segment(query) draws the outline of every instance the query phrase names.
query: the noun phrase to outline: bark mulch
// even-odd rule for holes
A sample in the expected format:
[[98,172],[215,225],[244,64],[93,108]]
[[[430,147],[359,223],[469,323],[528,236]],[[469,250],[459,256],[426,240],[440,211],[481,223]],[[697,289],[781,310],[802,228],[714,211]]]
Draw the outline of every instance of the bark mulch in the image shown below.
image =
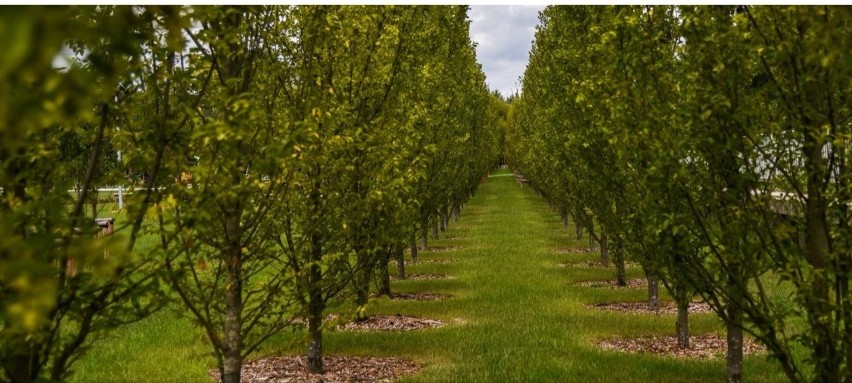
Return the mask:
[[[600,261],[594,260],[587,260],[579,262],[571,262],[561,263],[557,266],[563,268],[567,267],[588,268],[602,268],[607,269],[616,267],[613,263],[605,266]],[[630,268],[639,267],[639,265],[630,261],[625,263],[626,268]]]
[[569,248],[557,248],[552,250],[553,253],[560,254],[582,254],[594,252],[596,250],[580,247],[582,248],[571,247],[567,247]]
[[[678,348],[676,337],[672,336],[657,336],[628,339],[615,339],[600,341],[597,345],[605,349],[634,353],[648,353],[678,358],[684,358],[703,359],[719,357],[724,357],[726,350],[727,343],[724,337],[717,335],[690,336],[690,349]],[[748,355],[762,352],[766,349],[752,340],[745,338],[743,348],[744,354]]]
[[[429,273],[413,273],[411,274],[407,274],[405,280],[432,280],[449,279],[449,277],[445,275],[441,274]],[[399,280],[398,276],[392,274],[391,279],[394,280]]]
[[626,280],[627,286],[618,286],[616,280],[582,281],[575,284],[583,287],[604,288],[625,288],[632,289],[641,288],[647,285],[647,280],[642,278],[636,278]]
[[[628,313],[641,314],[661,314],[665,315],[677,313],[677,308],[674,302],[670,301],[664,301],[659,303],[659,311],[650,310],[646,300],[641,302],[617,302],[597,303],[585,305],[588,307],[596,309]],[[689,306],[689,313],[710,313],[712,310],[709,304],[702,302],[692,302]]]
[[[323,358],[325,374],[312,374],[307,371],[306,358],[297,356],[287,357],[269,357],[245,362],[242,367],[241,374],[241,381],[249,383],[288,383],[292,382],[319,383],[374,382],[389,382],[400,377],[413,374],[419,371],[419,366],[414,362],[397,358],[345,356],[327,356]],[[220,381],[218,368],[210,371],[210,376],[216,381]]]
[[408,331],[429,328],[436,328],[444,326],[443,322],[436,320],[413,317],[398,314],[394,315],[373,315],[361,321],[347,323],[338,327],[338,329],[346,331]]
[[446,252],[457,251],[463,249],[463,247],[459,246],[430,246],[425,249],[420,251],[427,252],[436,252],[434,253],[442,252]]

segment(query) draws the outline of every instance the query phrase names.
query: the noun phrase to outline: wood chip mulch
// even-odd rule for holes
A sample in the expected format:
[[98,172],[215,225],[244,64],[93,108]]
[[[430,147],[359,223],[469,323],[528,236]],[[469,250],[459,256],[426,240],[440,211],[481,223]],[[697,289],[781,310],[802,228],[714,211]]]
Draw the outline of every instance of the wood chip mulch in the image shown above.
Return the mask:
[[[678,348],[676,337],[672,336],[657,336],[628,339],[621,339],[605,340],[598,343],[601,348],[632,353],[648,353],[680,358],[707,359],[707,358],[724,357],[726,350],[727,343],[724,337],[717,335],[690,336],[690,349]],[[755,354],[766,350],[763,346],[745,338],[743,348],[745,355]]]
[[[641,314],[661,314],[666,315],[673,314],[677,314],[677,308],[674,302],[670,301],[664,301],[659,303],[659,311],[650,310],[647,300],[640,302],[618,302],[596,303],[585,306],[596,309],[628,313]],[[709,304],[702,302],[692,302],[689,306],[688,313],[711,313],[712,310]]]
[[431,246],[426,249],[421,251],[426,252],[444,252],[457,251],[463,249],[463,247],[457,246]]
[[443,258],[440,259],[422,260],[415,261],[417,262],[413,262],[410,264],[449,264],[453,262],[451,259]]
[[590,253],[594,251],[594,250],[587,248],[581,248],[569,247],[567,248],[561,248],[553,249],[553,253],[560,254],[573,254],[582,253],[580,254]]
[[[312,374],[307,371],[306,357],[289,356],[287,357],[269,357],[245,362],[242,367],[241,374],[241,381],[249,383],[286,383],[295,382],[318,383],[375,382],[389,382],[400,377],[413,374],[419,371],[419,366],[414,362],[397,358],[364,357],[352,356],[324,356],[323,361],[325,370],[325,374]],[[220,381],[218,368],[210,371],[210,376],[216,381]]]
[[441,300],[448,299],[452,297],[452,295],[444,294],[437,294],[426,292],[422,293],[391,293],[391,300],[404,300],[427,301],[436,301]]
[[444,326],[443,322],[436,320],[405,316],[398,314],[396,315],[373,315],[362,321],[352,322],[347,323],[338,327],[338,329],[350,331],[408,331],[429,328],[436,328]]
[[627,286],[619,286],[615,280],[589,281],[582,281],[577,283],[576,285],[584,287],[603,288],[623,288],[634,289],[643,287],[647,285],[647,280],[642,278],[636,278],[626,280]]
[[[441,274],[429,273],[413,273],[411,274],[407,274],[405,280],[432,280],[449,279],[449,277],[445,275]],[[390,277],[393,280],[399,280],[398,276],[395,275]]]

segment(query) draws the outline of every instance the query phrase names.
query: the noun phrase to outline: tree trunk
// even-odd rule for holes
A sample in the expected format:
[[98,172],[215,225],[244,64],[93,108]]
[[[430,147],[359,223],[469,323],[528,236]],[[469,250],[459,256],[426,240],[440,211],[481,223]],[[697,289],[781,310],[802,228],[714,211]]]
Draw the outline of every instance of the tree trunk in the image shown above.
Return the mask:
[[575,221],[575,232],[577,240],[581,240],[583,235],[583,229],[582,225],[578,222]]
[[242,360],[242,323],[241,319],[242,309],[242,249],[240,241],[242,234],[240,224],[240,208],[226,209],[225,228],[229,242],[226,257],[227,284],[225,288],[225,316],[223,324],[224,339],[222,383],[239,383]]
[[742,319],[742,313],[736,308],[728,304],[727,311],[728,320],[726,324],[727,330],[727,353],[726,357],[727,371],[727,383],[742,383],[743,340]]
[[382,266],[379,271],[379,287],[377,292],[380,296],[383,295],[390,297],[391,295],[391,291],[390,276],[388,264],[391,257],[396,258],[399,266],[399,262],[403,259],[403,246],[395,245],[384,251]]
[[562,214],[561,218],[562,218],[563,227],[567,229],[569,225],[568,223],[568,219],[567,215],[563,214]]
[[616,275],[617,285],[622,287],[627,285],[626,280],[626,275],[625,258],[623,248],[620,243],[618,239],[613,241],[613,250],[615,258],[616,271]]
[[424,225],[424,228],[422,232],[421,240],[422,242],[421,249],[423,250],[427,250],[428,246],[428,235],[427,230]]
[[[600,263],[604,266],[609,266],[610,262],[609,261],[608,248],[608,244],[606,236],[601,236],[599,240],[600,242]],[[590,234],[590,244],[592,237]]]
[[[829,230],[827,220],[827,204],[823,189],[823,179],[827,166],[822,150],[823,144],[817,140],[814,134],[807,134],[805,138],[805,148],[807,177],[807,199],[805,204],[806,242],[806,255],[808,262],[814,270],[811,282],[811,293],[807,303],[811,323],[815,323],[813,357],[815,361],[816,382],[841,382],[840,365],[842,361],[834,346],[835,338],[831,319],[822,319],[832,317],[830,284],[828,279],[830,263],[829,256]],[[818,127],[812,131],[820,131]]]
[[[416,240],[416,236],[415,232],[412,232],[410,236],[410,249],[412,261],[416,263],[417,261],[418,250]],[[404,261],[401,257],[398,262],[401,262],[404,266]],[[400,277],[404,279],[404,275]],[[425,240],[424,243],[425,245]]]
[[323,305],[321,303],[312,301],[309,305],[309,316],[308,320],[309,324],[308,328],[309,336],[309,347],[307,357],[307,366],[310,373],[320,374],[324,372],[322,344],[323,338],[321,326],[322,326]]
[[440,226],[441,231],[446,231],[448,226],[449,216],[448,207],[446,207],[442,209],[441,210],[440,218],[441,222],[441,228]]
[[[320,264],[322,260],[322,247],[323,239],[319,233],[313,232],[311,235],[311,262],[308,278],[308,293],[309,297],[308,306],[308,322],[309,344],[307,356],[307,365],[309,373],[324,373],[322,344],[323,340],[322,329],[323,315],[325,307],[325,301],[322,295],[322,272]],[[311,195],[314,207],[318,207],[320,202],[319,197],[318,188],[315,188]]]
[[[398,279],[406,279],[405,268],[405,264],[404,255],[401,246],[396,254]],[[412,244],[411,248],[412,250],[412,255],[416,254],[417,249],[416,244]]]
[[432,239],[435,240],[439,239],[439,234],[438,236],[439,230],[439,222],[440,218],[441,217],[437,216],[432,219]]
[[460,207],[457,205],[456,204],[453,208],[453,216],[455,221],[459,221],[458,220],[460,216]]
[[676,333],[678,347],[686,349],[690,347],[689,340],[689,327],[688,314],[689,300],[682,294],[677,294],[681,296],[676,297],[677,312]]
[[650,311],[659,312],[659,285],[658,278],[654,275],[646,271],[646,278],[648,282],[648,305]]

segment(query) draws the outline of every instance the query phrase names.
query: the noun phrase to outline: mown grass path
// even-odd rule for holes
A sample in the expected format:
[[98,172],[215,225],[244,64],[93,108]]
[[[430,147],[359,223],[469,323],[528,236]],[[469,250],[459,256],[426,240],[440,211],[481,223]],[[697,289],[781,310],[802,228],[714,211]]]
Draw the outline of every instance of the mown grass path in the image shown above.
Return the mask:
[[[409,382],[724,382],[724,360],[694,361],[600,350],[595,344],[596,339],[674,333],[674,316],[633,315],[593,310],[584,307],[583,303],[645,299],[646,291],[579,287],[576,281],[613,278],[612,270],[559,266],[565,263],[596,259],[597,254],[558,254],[553,249],[587,246],[587,239],[575,240],[572,230],[564,229],[559,219],[530,188],[518,186],[507,170],[493,173],[462,212],[461,219],[431,245],[462,247],[454,251],[421,253],[420,260],[445,260],[449,262],[408,264],[408,273],[445,273],[451,279],[423,281],[403,280],[392,284],[396,292],[426,292],[452,294],[455,298],[433,302],[374,300],[369,309],[372,314],[405,314],[448,321],[444,328],[397,333],[326,332],[326,354],[393,356],[414,359],[424,367],[421,373],[401,380]],[[97,346],[81,366],[78,381],[188,381],[207,382],[206,370],[213,366],[201,334],[185,320],[175,320],[172,314],[165,313],[122,330]],[[785,381],[775,365],[763,356],[746,357],[745,374],[748,382],[776,382]],[[258,356],[302,354],[305,334],[294,331],[274,338]],[[722,325],[710,314],[691,316],[693,334],[721,331]],[[641,271],[632,267],[629,277],[641,277]]]

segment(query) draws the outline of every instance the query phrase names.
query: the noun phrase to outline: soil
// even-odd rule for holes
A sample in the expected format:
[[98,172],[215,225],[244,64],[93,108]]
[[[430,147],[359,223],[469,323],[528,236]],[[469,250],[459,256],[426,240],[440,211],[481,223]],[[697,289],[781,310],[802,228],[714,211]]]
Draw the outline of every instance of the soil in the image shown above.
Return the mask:
[[378,315],[370,316],[364,320],[356,322],[350,322],[337,327],[338,329],[346,331],[408,331],[429,328],[436,328],[444,326],[443,322],[436,320],[413,317],[398,314],[394,315]]
[[618,286],[615,280],[582,281],[575,284],[583,287],[604,288],[623,288],[634,289],[641,288],[647,285],[647,280],[642,278],[635,278],[626,280],[627,286]]
[[[586,305],[588,307],[596,309],[622,312],[626,313],[645,314],[663,314],[661,315],[677,314],[677,308],[674,302],[670,301],[664,301],[659,303],[659,311],[650,311],[647,300],[641,302],[619,302],[597,303]],[[709,304],[702,302],[692,302],[689,306],[689,313],[711,313],[712,310]]]
[[[605,349],[635,353],[648,353],[678,358],[706,359],[711,358],[724,357],[726,350],[726,339],[718,335],[701,335],[690,337],[690,349],[678,348],[676,337],[672,336],[657,336],[628,339],[614,339],[598,342],[598,346]],[[745,338],[743,348],[744,354],[748,355],[762,352],[766,349],[749,338]]]
[[[414,273],[412,274],[407,274],[405,280],[432,280],[449,279],[449,277],[445,275],[441,274],[429,273]],[[390,277],[393,280],[400,280],[397,276],[394,275]]]
[[[245,362],[242,367],[241,374],[241,381],[249,383],[267,383],[271,382],[282,383],[296,382],[317,383],[374,382],[389,382],[400,377],[418,372],[420,368],[415,362],[397,358],[364,357],[352,356],[325,356],[323,360],[325,369],[325,374],[312,374],[307,372],[306,357],[289,356],[287,357],[269,357]],[[215,381],[219,381],[219,369],[214,369],[209,374]]]

